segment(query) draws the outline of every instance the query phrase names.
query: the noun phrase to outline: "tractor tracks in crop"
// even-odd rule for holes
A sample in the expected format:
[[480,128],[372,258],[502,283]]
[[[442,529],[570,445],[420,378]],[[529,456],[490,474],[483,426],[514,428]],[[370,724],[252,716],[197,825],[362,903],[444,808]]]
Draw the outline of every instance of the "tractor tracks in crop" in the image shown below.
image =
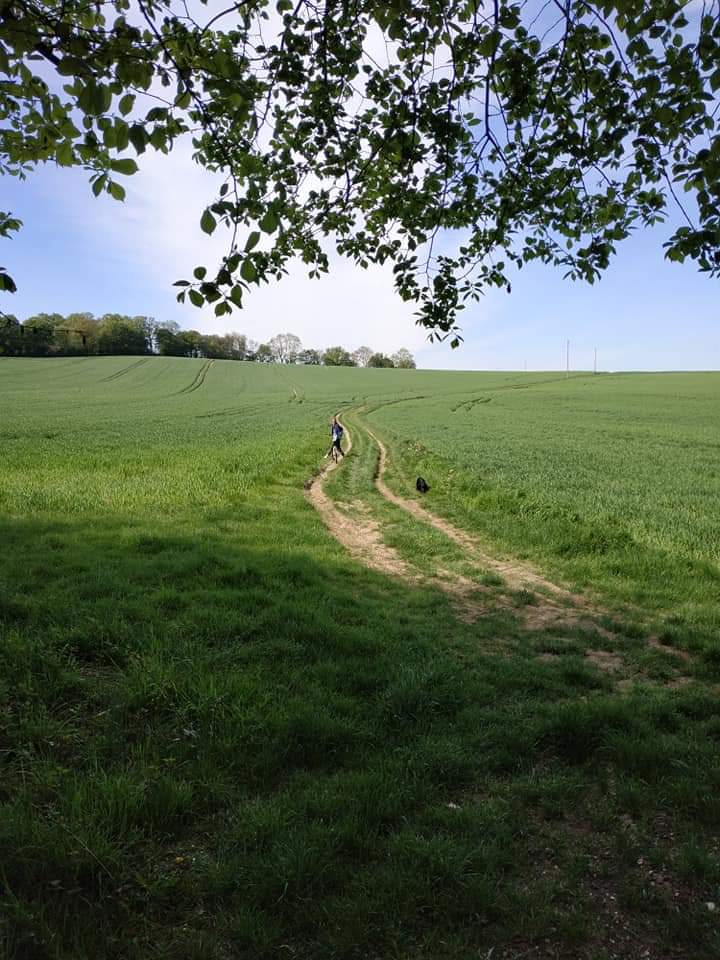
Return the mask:
[[[543,629],[553,626],[573,627],[577,626],[593,630],[607,636],[610,632],[595,621],[606,614],[581,595],[554,584],[527,565],[515,560],[496,558],[487,553],[477,539],[466,531],[431,512],[417,500],[404,497],[392,491],[385,481],[388,455],[385,445],[369,428],[364,428],[379,450],[374,484],[385,500],[440,532],[459,546],[467,559],[479,570],[497,575],[507,591],[525,594],[532,601],[521,608],[513,607],[509,598],[501,592],[495,598],[500,606],[513,608],[530,629]],[[475,588],[475,581],[468,581]]]
[[[512,391],[524,390],[532,388],[571,382],[577,380],[590,380],[597,375],[584,372],[577,373],[565,374],[560,376],[534,380],[524,380],[493,386],[487,386],[481,393],[460,401],[450,408],[452,413],[462,412],[467,414],[475,405],[488,403],[494,398],[487,395]],[[623,378],[624,374],[601,374],[603,380]]]
[[[333,537],[356,559],[368,567],[382,573],[398,576],[408,582],[418,582],[407,565],[395,550],[384,543],[380,525],[367,514],[359,502],[350,506],[356,508],[349,512],[344,510],[329,497],[324,488],[325,479],[341,464],[328,457],[328,461],[306,485],[307,498],[319,514]],[[346,454],[352,449],[352,437],[346,426],[345,435],[347,441]]]
[[147,363],[152,358],[148,357],[144,357],[128,365],[108,376],[101,379],[101,382],[107,383],[119,379],[128,373]]
[[[434,567],[432,558],[427,558],[428,572],[418,573],[398,552],[384,541],[381,522],[373,517],[369,508],[362,499],[348,503],[337,503],[325,492],[324,483],[331,472],[341,465],[330,460],[306,486],[307,496],[332,534],[352,556],[374,570],[399,577],[408,583],[436,587],[449,596],[462,619],[470,623],[493,609],[512,609],[530,629],[544,629],[554,625],[587,627],[607,636],[609,632],[592,620],[602,614],[580,596],[557,586],[522,564],[489,556],[471,535],[429,511],[417,501],[400,496],[390,489],[385,482],[387,451],[384,445],[367,427],[362,427],[377,447],[377,462],[374,483],[377,490],[387,502],[411,515],[416,520],[431,526],[456,543],[480,574],[493,573],[502,579],[503,589],[488,586],[474,579]],[[518,608],[513,604],[511,594],[521,592],[532,595],[532,602]],[[353,445],[347,426],[344,434],[348,440],[347,453]]]
[[490,393],[497,393],[529,389],[533,387],[538,387],[560,383],[564,383],[570,380],[583,379],[587,376],[582,373],[569,376],[555,377],[536,380],[519,381],[495,386],[489,386],[480,394],[461,401],[451,408],[451,412],[468,412],[473,406],[490,402],[493,398],[486,395]]
[[214,364],[216,360],[206,360],[190,384],[173,394],[174,396],[185,395],[189,394],[199,389],[204,385],[207,375]]
[[[386,446],[366,425],[359,422],[354,410],[354,430],[361,430],[374,443],[377,458],[374,479],[374,487],[386,502],[442,534],[460,548],[466,575],[443,569],[431,555],[422,555],[422,568],[408,561],[383,539],[383,521],[374,515],[369,503],[359,499],[349,503],[336,502],[325,492],[324,485],[329,475],[341,465],[330,460],[306,486],[306,495],[335,539],[356,559],[371,569],[400,579],[414,587],[436,589],[447,595],[459,619],[470,624],[485,616],[504,611],[509,612],[523,628],[533,634],[548,633],[555,636],[571,636],[578,631],[595,639],[585,656],[588,663],[613,678],[619,691],[632,689],[632,671],[619,651],[621,637],[612,628],[613,616],[590,597],[554,583],[523,561],[492,556],[478,538],[429,510],[419,500],[399,495],[385,482],[389,455]],[[674,673],[669,685],[682,684],[689,680],[681,668],[691,665],[692,656],[680,650],[668,650],[653,636],[647,635],[645,645],[669,656],[680,673]],[[557,654],[540,654],[542,660],[561,659]],[[352,441],[346,425],[347,453],[352,448]]]

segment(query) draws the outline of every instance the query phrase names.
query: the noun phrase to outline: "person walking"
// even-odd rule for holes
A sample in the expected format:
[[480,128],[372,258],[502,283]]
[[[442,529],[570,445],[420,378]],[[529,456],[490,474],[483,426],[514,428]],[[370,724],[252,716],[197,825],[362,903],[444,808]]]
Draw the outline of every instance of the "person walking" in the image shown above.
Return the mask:
[[336,414],[331,421],[331,435],[332,443],[327,455],[328,456],[332,454],[334,459],[337,461],[339,454],[344,457],[344,453],[341,447],[341,443],[344,432],[344,430],[338,419]]

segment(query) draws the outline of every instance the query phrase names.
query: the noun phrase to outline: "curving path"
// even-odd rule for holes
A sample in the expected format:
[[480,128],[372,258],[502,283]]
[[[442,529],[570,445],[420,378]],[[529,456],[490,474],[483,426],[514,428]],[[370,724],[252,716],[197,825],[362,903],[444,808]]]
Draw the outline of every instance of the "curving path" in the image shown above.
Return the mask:
[[[490,587],[434,564],[432,558],[424,558],[425,569],[420,574],[396,550],[384,542],[381,523],[372,516],[369,505],[360,500],[349,503],[334,502],[324,490],[325,479],[340,465],[330,460],[306,486],[307,497],[337,541],[355,558],[368,567],[387,575],[396,576],[413,586],[440,590],[450,598],[459,618],[470,623],[493,611],[508,610],[528,629],[540,631],[557,628],[558,632],[580,628],[596,635],[598,640],[585,654],[586,660],[598,669],[614,676],[618,690],[631,690],[635,679],[654,682],[633,668],[634,677],[620,679],[629,669],[616,641],[622,638],[597,622],[610,616],[608,612],[585,596],[551,582],[527,564],[509,559],[499,559],[488,554],[478,539],[449,521],[432,513],[420,501],[396,494],[385,482],[388,454],[384,443],[364,424],[358,424],[378,447],[375,488],[389,503],[411,515],[415,520],[433,527],[462,548],[464,558],[481,573],[493,572],[502,579],[502,585]],[[673,672],[667,684],[671,686],[689,682],[689,677],[678,674],[675,668],[688,668],[694,660],[689,653],[661,645],[656,636],[646,636],[646,645],[672,657]],[[530,596],[529,603],[518,606],[516,594],[521,591]],[[540,653],[539,659],[558,660],[558,654]],[[352,439],[346,427],[347,453],[352,447]],[[604,640],[610,642],[611,652],[601,649]]]
[[[378,447],[378,461],[375,482],[376,488],[386,500],[410,514],[419,521],[429,524],[457,543],[481,572],[492,571],[503,578],[503,588],[489,587],[456,573],[437,568],[423,575],[417,572],[391,547],[384,542],[381,524],[371,516],[362,500],[347,504],[336,503],[325,493],[324,484],[330,473],[340,465],[330,459],[306,486],[307,497],[320,515],[331,534],[355,558],[370,568],[388,575],[398,576],[408,583],[435,587],[450,596],[462,619],[471,622],[493,609],[510,609],[531,628],[542,629],[552,625],[588,627],[609,637],[610,633],[589,618],[603,614],[593,608],[580,596],[560,588],[527,567],[511,561],[498,560],[484,552],[475,538],[449,522],[433,514],[417,501],[395,494],[384,481],[388,454],[385,446],[367,427],[363,427]],[[533,593],[533,603],[520,607],[513,603],[509,594],[521,590]],[[352,438],[346,426],[347,452],[352,449]]]
[[[384,573],[399,576],[408,581],[418,582],[408,566],[395,550],[384,543],[379,524],[363,513],[362,504],[353,504],[355,515],[342,510],[325,492],[324,483],[330,473],[338,467],[342,460],[337,463],[330,457],[318,474],[306,484],[306,496],[318,512],[331,533],[348,551],[351,555],[369,567]],[[346,455],[352,448],[352,437],[345,425]]]
[[525,610],[524,618],[529,626],[544,627],[556,623],[568,626],[589,627],[610,637],[610,632],[599,626],[593,619],[606,615],[604,611],[594,605],[584,596],[561,587],[549,581],[526,564],[512,560],[501,560],[486,553],[477,539],[448,521],[430,512],[417,500],[402,497],[390,489],[384,481],[387,463],[387,451],[383,443],[369,428],[365,428],[368,434],[375,442],[379,451],[375,485],[384,498],[422,522],[429,524],[467,551],[468,558],[485,571],[491,571],[501,577],[506,587],[513,591],[524,591],[533,595],[534,603]]

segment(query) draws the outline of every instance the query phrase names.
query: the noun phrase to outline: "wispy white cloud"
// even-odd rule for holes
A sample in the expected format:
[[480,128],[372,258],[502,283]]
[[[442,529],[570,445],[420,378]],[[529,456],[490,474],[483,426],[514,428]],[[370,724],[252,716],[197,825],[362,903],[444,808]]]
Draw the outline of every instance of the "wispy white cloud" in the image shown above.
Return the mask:
[[89,239],[111,245],[120,260],[166,296],[173,315],[183,325],[217,333],[237,328],[257,340],[265,340],[279,331],[293,331],[309,346],[320,347],[340,343],[350,348],[364,344],[388,353],[404,345],[414,351],[426,345],[426,333],[414,323],[412,304],[404,304],[393,290],[391,269],[379,268],[364,270],[337,256],[331,257],[331,273],[317,281],[307,278],[307,266],[294,262],[288,276],[247,294],[245,309],[217,319],[211,306],[198,309],[174,303],[173,281],[190,277],[195,266],[202,264],[212,268],[228,250],[229,234],[220,227],[211,238],[201,232],[198,221],[205,206],[215,198],[219,181],[193,161],[189,145],[181,144],[168,156],[149,154],[140,158],[140,172],[126,182],[128,199],[122,204],[92,198],[85,183],[74,177],[70,189],[52,191],[54,199],[61,206],[60,219],[74,221],[77,230],[87,231]]

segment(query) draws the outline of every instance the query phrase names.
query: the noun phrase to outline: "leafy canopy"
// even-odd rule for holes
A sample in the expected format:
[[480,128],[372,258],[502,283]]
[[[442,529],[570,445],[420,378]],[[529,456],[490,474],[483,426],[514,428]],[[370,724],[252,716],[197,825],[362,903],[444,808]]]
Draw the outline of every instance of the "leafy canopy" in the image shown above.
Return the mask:
[[335,346],[326,349],[322,355],[322,362],[327,366],[357,366],[356,362],[351,353],[341,346]]
[[[150,149],[167,153],[179,137],[192,136],[197,162],[223,175],[223,185],[202,214],[200,228],[210,234],[222,223],[230,228],[228,252],[219,266],[197,268],[192,280],[180,281],[179,299],[213,304],[219,316],[240,305],[249,287],[283,275],[298,256],[314,276],[328,270],[330,248],[362,265],[391,262],[399,296],[418,304],[418,321],[439,336],[455,330],[457,312],[487,286],[508,286],[509,267],[535,260],[562,266],[571,278],[596,279],[632,228],[662,221],[669,201],[677,204],[684,222],[666,241],[666,257],[693,260],[711,276],[720,273],[720,148],[717,93],[720,88],[720,8],[717,0],[700,5],[681,0],[526,0],[394,0],[248,1],[220,7],[174,0],[57,0],[0,0],[0,170],[20,176],[46,161],[89,169],[93,191],[124,199],[123,178],[137,171],[137,157]],[[10,213],[0,213],[0,237],[20,227]],[[14,290],[12,278],[0,268],[0,289]]]

